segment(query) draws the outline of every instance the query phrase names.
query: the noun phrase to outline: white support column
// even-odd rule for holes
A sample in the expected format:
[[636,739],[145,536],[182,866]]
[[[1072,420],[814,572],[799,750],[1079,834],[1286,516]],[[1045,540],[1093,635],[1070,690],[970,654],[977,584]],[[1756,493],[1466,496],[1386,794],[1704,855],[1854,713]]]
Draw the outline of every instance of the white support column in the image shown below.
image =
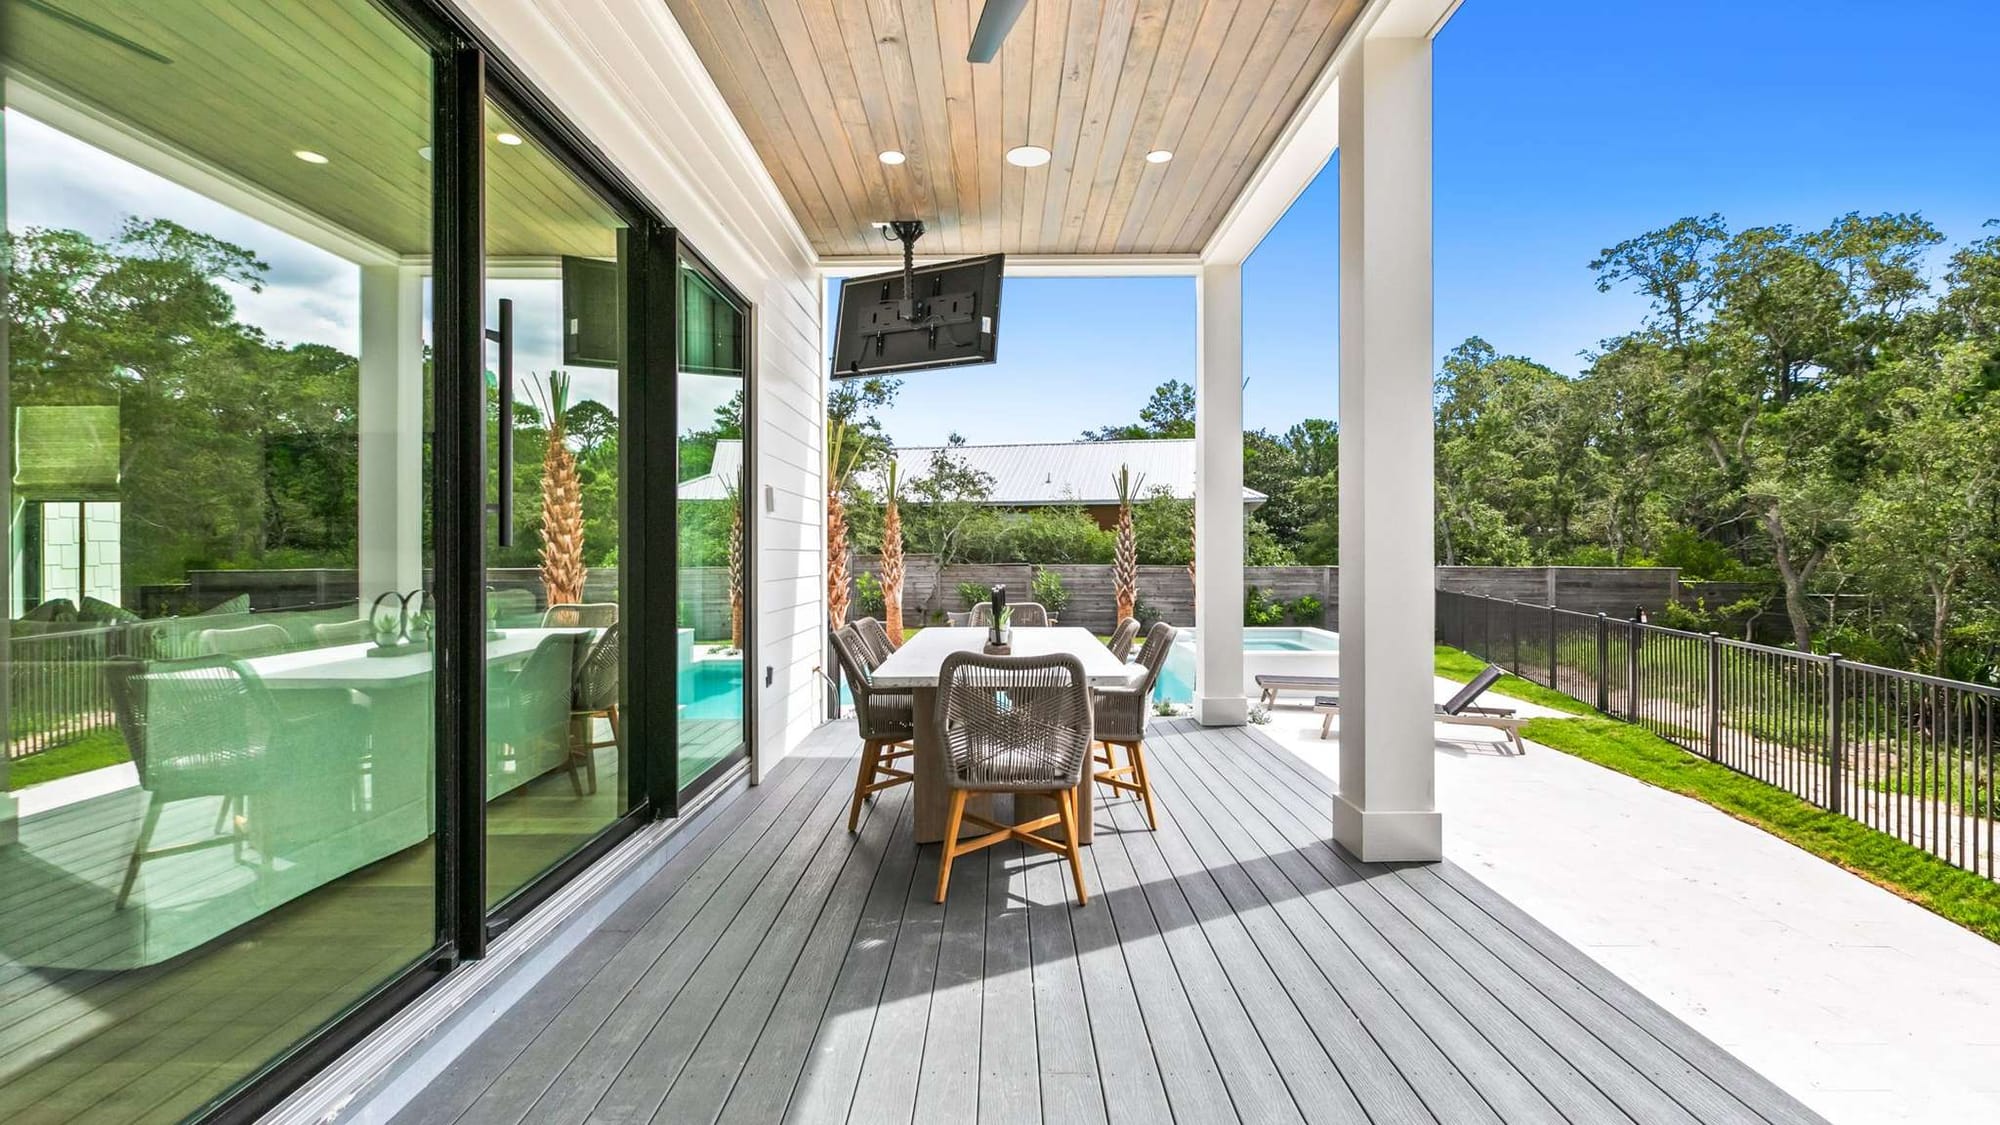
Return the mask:
[[1432,51],[1427,35],[1368,38],[1348,60],[1339,75],[1340,339],[1340,563],[1341,694],[1339,780],[1333,818],[1335,840],[1367,861],[1432,861],[1442,857],[1441,820],[1434,803],[1433,665],[1434,623],[1432,340]]
[[1247,714],[1242,662],[1244,528],[1242,414],[1242,269],[1237,263],[1202,266],[1197,278],[1198,329],[1197,334],[1198,368],[1196,396],[1197,475],[1196,486],[1196,719],[1204,725],[1243,725]]
[[423,381],[422,374],[422,275],[415,267],[362,266],[360,296],[361,332],[359,391],[359,591],[363,610],[382,592],[415,590],[422,582]]

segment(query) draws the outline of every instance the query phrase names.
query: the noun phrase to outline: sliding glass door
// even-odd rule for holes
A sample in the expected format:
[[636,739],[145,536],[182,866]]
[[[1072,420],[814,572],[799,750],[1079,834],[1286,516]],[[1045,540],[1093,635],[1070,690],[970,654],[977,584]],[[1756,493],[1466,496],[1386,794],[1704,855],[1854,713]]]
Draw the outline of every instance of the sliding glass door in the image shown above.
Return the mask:
[[749,684],[751,524],[747,405],[746,307],[714,274],[690,258],[679,263],[677,406],[679,557],[676,621],[678,786],[686,793],[743,756],[747,745],[751,694]]

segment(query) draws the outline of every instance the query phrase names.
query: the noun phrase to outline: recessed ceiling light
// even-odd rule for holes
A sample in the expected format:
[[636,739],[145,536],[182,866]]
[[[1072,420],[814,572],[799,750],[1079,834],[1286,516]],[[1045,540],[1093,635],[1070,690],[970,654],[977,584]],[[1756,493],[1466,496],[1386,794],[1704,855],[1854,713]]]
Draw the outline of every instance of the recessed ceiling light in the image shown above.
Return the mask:
[[496,134],[494,139],[501,144],[511,146],[518,146],[524,143],[523,138],[516,134],[511,132],[501,132]]
[[1158,149],[1147,152],[1144,159],[1149,163],[1156,164],[1163,164],[1173,159],[1173,154],[1170,150]]
[[1005,157],[1008,163],[1025,168],[1037,167],[1047,164],[1052,157],[1048,149],[1032,145],[1023,145],[1009,150]]
[[426,145],[421,147],[417,150],[419,156],[424,160],[429,161],[433,159],[433,151],[431,146]]
[[293,155],[299,160],[316,165],[324,165],[329,163],[328,157],[316,151],[300,149],[294,151]]
[[897,166],[905,163],[907,157],[901,151],[890,149],[878,153],[878,159],[883,165]]

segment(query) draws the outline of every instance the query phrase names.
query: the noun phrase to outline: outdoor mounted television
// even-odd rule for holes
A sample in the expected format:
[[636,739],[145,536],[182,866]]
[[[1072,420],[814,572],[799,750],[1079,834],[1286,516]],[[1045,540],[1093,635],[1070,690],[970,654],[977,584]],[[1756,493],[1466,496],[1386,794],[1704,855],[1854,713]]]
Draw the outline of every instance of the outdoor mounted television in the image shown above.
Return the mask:
[[831,373],[835,379],[995,362],[1004,255],[994,254],[921,267],[913,270],[914,300],[905,298],[903,271],[846,279],[842,282]]

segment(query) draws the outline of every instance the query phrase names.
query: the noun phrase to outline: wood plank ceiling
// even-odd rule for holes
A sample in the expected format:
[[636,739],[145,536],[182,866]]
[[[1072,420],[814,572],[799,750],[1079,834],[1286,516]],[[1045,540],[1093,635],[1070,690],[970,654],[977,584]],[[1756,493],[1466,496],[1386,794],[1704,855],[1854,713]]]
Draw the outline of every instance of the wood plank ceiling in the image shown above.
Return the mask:
[[[72,0],[39,6],[4,1],[10,18],[7,62],[68,97],[178,152],[233,175],[349,234],[403,255],[427,256],[431,239],[431,63],[425,49],[366,0]],[[489,103],[487,115],[488,254],[491,259],[616,255],[616,218],[535,143],[499,144],[499,135],[526,133]],[[308,163],[293,154],[303,148],[326,156],[325,164]]]
[[[1363,0],[1031,0],[992,63],[972,65],[964,58],[983,0],[664,0],[689,37],[816,249],[827,256],[890,252],[871,223],[918,217],[930,228],[920,248],[927,253],[1102,254],[1199,252],[1322,70],[1360,9]],[[1025,170],[1004,161],[1007,150],[1028,143],[1050,150],[1049,164]],[[898,167],[877,160],[884,149],[906,154]],[[1153,149],[1175,154],[1167,164],[1145,161]]]

